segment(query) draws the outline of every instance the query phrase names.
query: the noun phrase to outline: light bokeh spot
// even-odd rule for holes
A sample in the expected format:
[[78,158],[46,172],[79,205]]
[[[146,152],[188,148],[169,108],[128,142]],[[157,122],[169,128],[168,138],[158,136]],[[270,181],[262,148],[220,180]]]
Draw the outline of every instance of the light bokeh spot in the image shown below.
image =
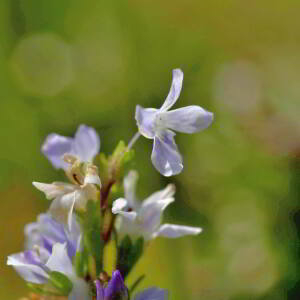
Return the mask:
[[41,33],[31,35],[20,40],[15,49],[12,55],[12,67],[16,78],[22,89],[31,94],[42,96],[55,96],[70,84],[73,78],[71,53],[70,52],[70,46],[59,36],[53,33]]

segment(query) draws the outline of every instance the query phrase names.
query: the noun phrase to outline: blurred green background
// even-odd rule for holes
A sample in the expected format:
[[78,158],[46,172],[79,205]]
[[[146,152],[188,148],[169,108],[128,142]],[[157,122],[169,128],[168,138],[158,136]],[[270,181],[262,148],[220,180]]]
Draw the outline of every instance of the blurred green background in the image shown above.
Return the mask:
[[130,277],[131,282],[142,272],[148,274],[142,286],[155,285],[170,289],[171,300],[243,300],[252,299],[271,300],[298,299],[296,283],[299,278],[299,237],[296,229],[299,224],[300,156],[300,2],[295,0],[265,1],[218,0],[204,1],[168,1],[34,0],[0,0],[0,197],[0,239],[0,299],[15,300],[27,293],[25,285],[12,269],[5,266],[7,255],[21,250],[23,246],[23,227],[48,207],[49,203],[30,183],[34,180],[49,182],[64,178],[62,173],[54,170],[40,151],[40,147],[47,134],[54,132],[72,136],[80,122],[95,127],[101,136],[101,150],[110,153],[120,139],[129,140],[136,130],[134,112],[136,103],[146,107],[160,107],[168,92],[171,80],[171,69],[181,67],[185,75],[183,91],[176,107],[197,104],[215,113],[215,121],[210,128],[196,135],[179,134],[176,139],[185,161],[183,174],[172,178],[163,178],[153,168],[150,161],[151,141],[141,138],[135,146],[137,156],[136,168],[140,173],[140,198],[173,181],[177,186],[176,202],[166,211],[165,221],[204,227],[202,235],[174,240],[158,239],[147,249],[146,254]]

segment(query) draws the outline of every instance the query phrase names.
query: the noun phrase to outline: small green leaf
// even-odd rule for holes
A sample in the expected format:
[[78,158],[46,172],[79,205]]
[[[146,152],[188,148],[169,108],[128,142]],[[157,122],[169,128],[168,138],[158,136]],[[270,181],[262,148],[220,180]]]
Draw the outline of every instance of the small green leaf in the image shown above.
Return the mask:
[[62,295],[67,296],[71,291],[73,287],[73,285],[69,278],[65,275],[61,273],[56,271],[52,271],[49,275],[49,283],[58,290],[61,294]]

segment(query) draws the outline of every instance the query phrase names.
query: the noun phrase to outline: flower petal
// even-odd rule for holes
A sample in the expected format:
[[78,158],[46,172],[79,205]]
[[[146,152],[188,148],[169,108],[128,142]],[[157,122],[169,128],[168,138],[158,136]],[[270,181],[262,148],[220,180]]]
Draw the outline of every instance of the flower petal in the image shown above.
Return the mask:
[[163,224],[158,230],[158,231],[153,234],[152,238],[156,238],[157,236],[161,236],[171,238],[176,238],[187,235],[196,235],[200,233],[201,233],[202,229],[197,227],[184,226],[169,224]]
[[173,197],[175,193],[176,189],[174,184],[168,184],[165,189],[156,192],[152,194],[147,198],[143,201],[142,206],[146,206],[149,204],[161,201],[162,200],[170,198],[174,198]]
[[72,263],[68,255],[67,250],[66,243],[63,244],[59,243],[55,243],[53,247],[51,256],[50,257],[46,264],[46,268],[47,266],[51,271],[55,271],[60,272],[66,275],[73,275],[73,270]]
[[54,167],[58,169],[61,168],[66,170],[68,168],[68,164],[63,160],[63,155],[66,153],[71,153],[73,144],[73,140],[74,139],[53,133],[48,135],[45,141],[42,146],[41,150],[44,155],[48,158]]
[[63,195],[56,198],[53,201],[50,206],[49,211],[53,218],[64,225],[70,230],[72,230],[72,214],[74,207],[76,199],[76,192],[78,191],[74,191],[74,192]]
[[81,161],[86,162],[92,161],[95,156],[99,153],[100,147],[100,139],[97,133],[94,128],[86,126],[87,125],[80,125],[76,132],[74,139],[73,150],[73,152]]
[[137,171],[133,170],[132,169],[124,179],[123,183],[124,187],[124,195],[128,203],[128,206],[132,208],[136,208],[137,204],[138,205],[136,197],[136,187],[139,175],[138,177],[138,175]]
[[95,281],[96,289],[96,300],[104,300],[104,288],[99,280],[97,280]]
[[120,271],[117,270],[113,272],[111,280],[109,281],[107,286],[105,289],[105,294],[104,299],[128,299],[128,292],[126,286],[125,286],[123,278],[120,272]]
[[133,221],[136,219],[137,215],[138,214],[134,211],[127,212],[126,209],[128,204],[127,200],[123,198],[119,198],[113,202],[112,211],[113,214],[119,214],[127,219],[131,221]]
[[205,110],[199,106],[188,106],[182,108],[170,111],[159,113],[157,116],[157,121],[160,126],[164,128],[168,128],[177,131],[187,133],[194,133],[206,129],[212,123],[213,119],[213,114]]
[[48,280],[48,275],[45,270],[38,265],[33,263],[27,259],[26,258],[24,254],[25,253],[17,253],[19,254],[14,254],[8,257],[7,261],[7,265],[11,265],[23,279],[29,282],[40,284],[44,283]]
[[160,136],[155,136],[153,148],[151,158],[153,164],[158,171],[163,175],[168,177],[174,175],[178,174],[183,170],[182,158],[175,143],[174,138],[174,133],[169,130],[164,130],[166,131],[160,132]]
[[155,134],[155,121],[156,115],[158,111],[157,109],[150,108],[146,108],[146,109],[138,105],[136,106],[135,119],[136,119],[138,128],[140,133],[147,138],[152,139],[154,138]]
[[47,199],[50,200],[54,199],[55,198],[71,192],[75,190],[75,186],[71,184],[67,184],[62,182],[55,182],[51,184],[47,184],[38,182],[33,182],[32,184],[39,190],[45,193]]
[[134,300],[167,300],[168,298],[168,292],[166,289],[162,289],[153,287],[151,288],[149,288],[137,294]]
[[143,203],[139,212],[138,217],[142,227],[146,234],[147,233],[150,238],[152,234],[159,228],[161,221],[162,215],[164,210],[168,205],[174,201],[174,200],[175,199],[173,197],[162,199],[159,200],[150,202],[150,201]]
[[160,109],[161,113],[162,111],[166,111],[169,109],[174,105],[178,98],[180,94],[182,88],[183,76],[183,72],[179,69],[175,69],[172,71],[172,75],[173,75],[171,87],[168,95],[164,103]]

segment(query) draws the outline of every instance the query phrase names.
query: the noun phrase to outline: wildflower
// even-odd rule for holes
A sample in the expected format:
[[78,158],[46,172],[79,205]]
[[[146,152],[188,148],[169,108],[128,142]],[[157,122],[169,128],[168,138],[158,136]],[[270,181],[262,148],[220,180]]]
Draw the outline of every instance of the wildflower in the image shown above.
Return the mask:
[[66,244],[56,243],[53,246],[51,255],[45,251],[39,251],[42,249],[34,250],[28,250],[24,252],[12,255],[8,257],[7,264],[13,266],[20,276],[27,282],[38,284],[44,284],[49,281],[51,272],[55,271],[63,274],[68,277],[72,284],[71,291],[68,296],[68,300],[91,300],[89,293],[89,288],[87,284],[84,280],[77,277],[73,269],[72,263],[68,255]]
[[65,170],[68,168],[68,164],[64,161],[63,156],[66,154],[70,154],[74,156],[82,162],[92,162],[93,158],[99,153],[100,147],[100,139],[94,128],[84,125],[80,125],[77,130],[75,134],[74,138],[62,136],[55,133],[49,134],[46,139],[42,146],[42,151],[44,155],[48,158],[54,167],[58,169],[61,168]]
[[183,77],[183,72],[179,69],[173,69],[173,78],[171,88],[167,97],[164,103],[160,109],[146,108],[137,105],[135,116],[140,133],[147,138],[154,139],[153,148],[151,158],[153,164],[160,173],[165,176],[170,176],[178,174],[182,171],[183,167],[182,157],[178,150],[177,146],[174,140],[175,133],[172,130],[185,133],[194,133],[206,129],[212,122],[213,118],[213,114],[205,110],[199,106],[189,106],[169,111],[170,109],[176,102],[181,92]]
[[127,287],[125,285],[121,273],[117,270],[113,272],[112,277],[105,287],[102,284],[99,280],[96,280],[96,282],[97,300],[115,300],[113,299],[127,300],[129,299]]
[[114,201],[112,209],[112,213],[120,215],[117,226],[119,233],[128,234],[132,236],[143,236],[145,240],[153,239],[159,236],[162,236],[170,238],[175,238],[187,235],[195,235],[200,233],[203,229],[196,227],[184,226],[169,224],[161,224],[162,213],[168,205],[174,201],[175,185],[170,184],[164,189],[153,194],[141,203],[136,198],[135,192],[138,175],[136,171],[132,171],[124,178],[124,190],[125,198],[120,198]]
[[72,161],[72,167],[68,169],[67,174],[72,183],[56,182],[50,184],[35,182],[32,183],[36,188],[45,193],[47,199],[51,200],[54,199],[50,206],[49,211],[52,216],[59,222],[67,226],[71,230],[72,222],[72,213],[74,208],[78,211],[84,211],[88,200],[97,200],[99,196],[99,192],[95,185],[100,185],[100,179],[97,174],[96,167],[92,165],[88,165],[84,174],[81,169],[81,163],[77,159],[69,155],[64,158],[71,163]]
[[31,250],[37,247],[44,248],[50,255],[52,252],[52,248],[55,243],[66,243],[68,255],[71,259],[76,253],[76,251],[80,248],[81,234],[79,225],[76,221],[75,217],[72,218],[72,222],[71,231],[65,229],[63,225],[57,222],[48,214],[43,214],[38,215],[37,222],[31,223],[26,225],[24,230],[26,238],[25,242],[27,250]]
[[[114,299],[123,300],[128,300],[129,298],[128,290],[124,283],[123,277],[120,272],[117,270],[113,272],[112,277],[105,287],[99,280],[96,280],[96,286],[97,296],[96,300],[116,300]],[[144,291],[137,294],[134,298],[134,300],[167,300],[167,290],[152,287]]]

